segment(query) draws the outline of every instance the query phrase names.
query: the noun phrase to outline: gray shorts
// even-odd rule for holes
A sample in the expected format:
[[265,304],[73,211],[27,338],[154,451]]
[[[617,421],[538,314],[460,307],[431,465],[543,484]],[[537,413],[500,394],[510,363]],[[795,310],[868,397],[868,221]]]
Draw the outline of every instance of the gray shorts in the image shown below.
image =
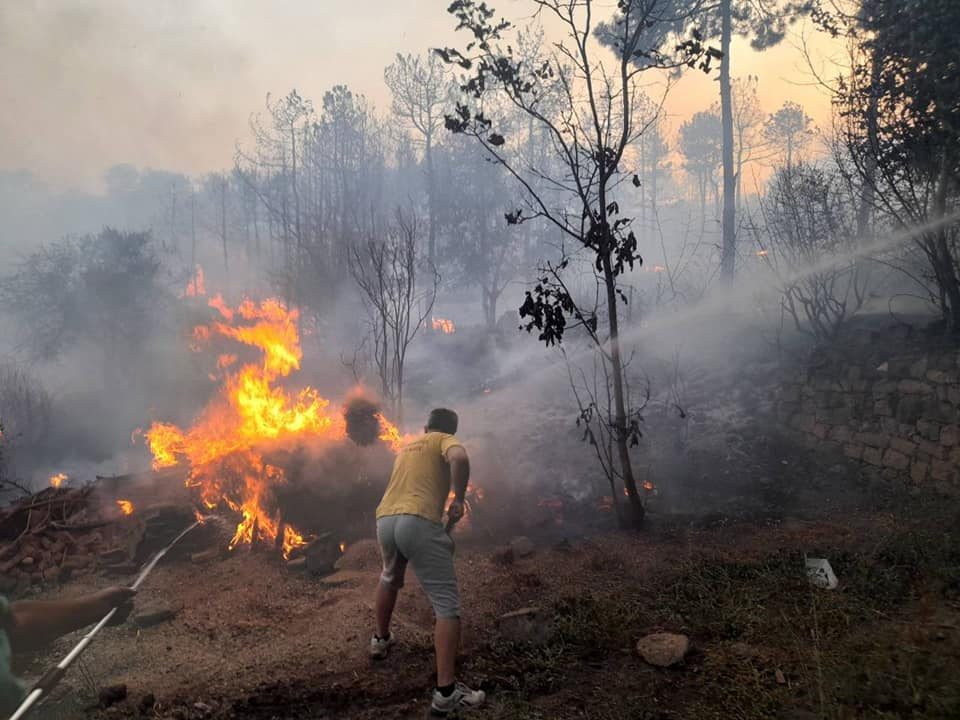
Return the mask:
[[407,562],[411,563],[420,584],[432,604],[437,618],[451,619],[459,617],[459,597],[453,559],[454,543],[441,525],[415,515],[403,515],[384,516],[377,521],[377,535],[383,560],[383,569],[380,582],[395,589],[403,587]]

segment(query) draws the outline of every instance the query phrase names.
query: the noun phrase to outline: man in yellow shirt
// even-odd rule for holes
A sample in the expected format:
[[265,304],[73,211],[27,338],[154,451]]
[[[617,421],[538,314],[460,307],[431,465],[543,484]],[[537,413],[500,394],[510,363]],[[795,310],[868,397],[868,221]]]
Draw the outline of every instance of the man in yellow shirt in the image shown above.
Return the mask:
[[431,707],[434,714],[442,716],[459,707],[474,707],[483,703],[486,694],[455,681],[455,660],[460,638],[459,597],[453,559],[454,543],[442,524],[444,504],[452,485],[455,496],[447,511],[449,528],[462,518],[470,470],[467,453],[455,436],[459,418],[451,409],[439,408],[431,411],[422,437],[409,443],[398,453],[386,491],[376,512],[377,534],[383,560],[383,568],[376,596],[376,633],[371,640],[370,655],[375,659],[385,658],[393,641],[390,631],[390,621],[408,562],[412,565],[420,584],[430,600],[436,616],[435,641],[437,680]]

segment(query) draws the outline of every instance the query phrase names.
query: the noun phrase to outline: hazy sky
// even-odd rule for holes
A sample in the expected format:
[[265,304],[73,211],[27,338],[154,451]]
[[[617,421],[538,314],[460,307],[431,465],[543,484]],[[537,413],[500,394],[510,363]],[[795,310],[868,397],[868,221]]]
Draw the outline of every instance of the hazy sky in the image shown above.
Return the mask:
[[[245,137],[249,115],[262,109],[267,92],[279,95],[295,88],[318,105],[325,89],[343,82],[385,108],[389,98],[381,76],[396,52],[415,52],[454,41],[453,22],[445,10],[450,0],[1,0],[0,17],[0,170],[27,169],[55,187],[97,189],[104,169],[118,163],[195,173],[231,165],[236,138]],[[802,103],[814,120],[826,122],[830,102],[810,82],[798,45],[799,27],[784,44],[763,54],[753,53],[745,43],[733,47],[733,75],[758,75],[761,103],[771,113],[788,98]],[[715,77],[690,72],[674,89],[667,107],[673,125],[697,110],[706,109],[717,97]],[[491,4],[515,15],[525,4],[520,0],[494,0]],[[821,53],[830,50],[822,38],[807,30]]]

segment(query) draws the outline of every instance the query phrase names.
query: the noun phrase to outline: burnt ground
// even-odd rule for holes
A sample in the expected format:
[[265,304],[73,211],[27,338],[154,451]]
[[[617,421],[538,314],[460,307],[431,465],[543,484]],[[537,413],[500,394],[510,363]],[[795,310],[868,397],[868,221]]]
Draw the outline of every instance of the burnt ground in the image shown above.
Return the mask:
[[[741,515],[717,511],[693,517],[653,513],[643,534],[618,532],[596,507],[567,508],[561,518],[524,498],[519,504],[541,520],[524,526],[537,550],[506,565],[494,559],[496,543],[507,538],[495,507],[476,514],[473,527],[460,535],[457,558],[464,602],[462,677],[489,690],[489,706],[473,715],[488,718],[948,718],[960,715],[960,540],[956,505],[919,494],[860,488],[852,476],[812,485],[810,474],[818,458],[794,454],[777,478],[778,491],[742,505],[753,509]],[[396,630],[400,643],[387,661],[372,666],[366,656],[379,558],[371,540],[358,540],[349,547],[336,573],[323,579],[292,572],[273,553],[242,550],[204,563],[190,562],[188,545],[158,567],[141,592],[142,606],[165,602],[180,608],[174,620],[139,630],[132,623],[104,631],[38,718],[356,718],[360,720],[424,717],[432,681],[431,613],[412,576],[398,606]],[[639,636],[659,630],[687,633],[694,647],[681,665],[664,671],[645,664],[633,649]],[[526,606],[539,606],[555,626],[553,637],[540,646],[511,643],[496,630],[499,615]],[[803,554],[829,558],[841,582],[836,591],[814,589],[804,577]],[[108,709],[95,708],[98,689],[120,683],[127,685],[128,698]],[[36,675],[71,646],[74,636],[28,664],[24,672]],[[779,450],[772,446],[768,455],[754,448],[749,475],[763,474],[763,463],[781,463]],[[140,710],[141,700],[149,694],[156,704]],[[724,471],[713,462],[711,478]]]

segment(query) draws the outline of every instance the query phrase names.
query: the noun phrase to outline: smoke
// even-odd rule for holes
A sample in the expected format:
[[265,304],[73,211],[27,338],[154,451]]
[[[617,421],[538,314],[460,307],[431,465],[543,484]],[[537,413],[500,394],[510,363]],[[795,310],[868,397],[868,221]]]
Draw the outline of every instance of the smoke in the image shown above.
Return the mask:
[[[5,95],[17,110],[0,116],[0,137],[9,139],[2,148],[6,166],[26,167],[45,178],[79,182],[92,187],[107,166],[138,158],[139,164],[170,168],[172,148],[183,163],[190,157],[210,168],[228,163],[231,147],[211,145],[208,140],[226,128],[238,130],[250,109],[250,49],[233,40],[221,9],[214,2],[142,3],[102,3],[74,0],[64,3],[4,3],[0,11],[0,63],[5,69]],[[76,178],[76,168],[86,175]],[[50,143],[44,138],[63,138]]]

